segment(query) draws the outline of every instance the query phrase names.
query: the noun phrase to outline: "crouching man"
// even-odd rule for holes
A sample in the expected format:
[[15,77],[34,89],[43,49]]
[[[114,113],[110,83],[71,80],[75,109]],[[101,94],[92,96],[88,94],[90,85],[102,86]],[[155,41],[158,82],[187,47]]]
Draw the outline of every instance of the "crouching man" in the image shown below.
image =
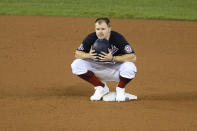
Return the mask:
[[[85,38],[81,44],[77,49],[75,53],[76,58],[71,65],[72,71],[73,73],[81,78],[86,81],[92,84],[95,88],[95,92],[90,98],[91,101],[97,100],[101,100],[103,96],[109,93],[109,89],[105,81],[114,81],[118,82],[116,90],[115,100],[119,102],[126,100],[125,86],[134,78],[137,71],[136,67],[134,63],[136,60],[136,56],[134,51],[131,46],[121,34],[115,31],[111,31],[110,20],[107,18],[97,18],[95,21],[95,32],[89,34]],[[93,50],[92,46],[97,39],[102,40],[104,39],[109,41],[110,47],[108,53],[102,52],[99,54],[95,53],[95,50]]]

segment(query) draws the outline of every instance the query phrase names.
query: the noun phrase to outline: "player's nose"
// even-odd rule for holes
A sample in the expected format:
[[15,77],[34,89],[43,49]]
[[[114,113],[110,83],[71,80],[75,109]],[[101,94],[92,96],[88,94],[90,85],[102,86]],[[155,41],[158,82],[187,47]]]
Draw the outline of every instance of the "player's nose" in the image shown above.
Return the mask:
[[103,31],[99,31],[99,34],[103,34]]

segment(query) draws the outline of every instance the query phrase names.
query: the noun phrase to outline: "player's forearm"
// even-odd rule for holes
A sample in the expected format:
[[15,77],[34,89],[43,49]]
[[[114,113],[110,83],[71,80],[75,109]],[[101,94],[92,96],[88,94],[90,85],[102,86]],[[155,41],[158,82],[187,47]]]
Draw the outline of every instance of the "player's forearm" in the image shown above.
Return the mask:
[[126,55],[118,56],[114,56],[113,61],[118,62],[136,62],[136,55],[134,54],[124,54]]
[[91,58],[90,54],[88,53],[87,53],[80,51],[76,50],[75,53],[75,58],[80,59],[87,59]]

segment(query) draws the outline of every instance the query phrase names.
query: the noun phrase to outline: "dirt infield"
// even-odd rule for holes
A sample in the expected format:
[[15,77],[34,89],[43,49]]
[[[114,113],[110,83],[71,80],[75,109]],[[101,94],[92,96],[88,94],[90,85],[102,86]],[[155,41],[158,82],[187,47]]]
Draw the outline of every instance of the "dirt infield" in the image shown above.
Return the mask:
[[[197,47],[197,22],[177,21],[144,20],[122,19],[111,19],[112,25],[112,29],[121,32],[133,46],[137,55],[137,62],[138,72],[136,78],[127,86],[126,91],[136,95],[140,98],[136,101],[124,102],[123,103],[98,101],[92,103],[89,99],[93,92],[93,87],[72,74],[70,66],[74,58],[74,51],[86,35],[94,30],[93,24],[94,18],[80,18],[21,16],[0,16],[0,130],[3,131],[92,131],[175,131],[196,131],[197,127],[197,55],[196,51]],[[110,88],[113,92],[117,83],[110,82]]]

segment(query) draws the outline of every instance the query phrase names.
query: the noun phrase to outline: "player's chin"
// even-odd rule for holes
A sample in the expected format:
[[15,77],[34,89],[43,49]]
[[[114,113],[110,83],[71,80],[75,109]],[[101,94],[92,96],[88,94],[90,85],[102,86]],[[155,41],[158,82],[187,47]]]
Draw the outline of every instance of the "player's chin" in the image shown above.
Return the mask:
[[98,36],[98,39],[102,40],[106,38],[103,36]]

